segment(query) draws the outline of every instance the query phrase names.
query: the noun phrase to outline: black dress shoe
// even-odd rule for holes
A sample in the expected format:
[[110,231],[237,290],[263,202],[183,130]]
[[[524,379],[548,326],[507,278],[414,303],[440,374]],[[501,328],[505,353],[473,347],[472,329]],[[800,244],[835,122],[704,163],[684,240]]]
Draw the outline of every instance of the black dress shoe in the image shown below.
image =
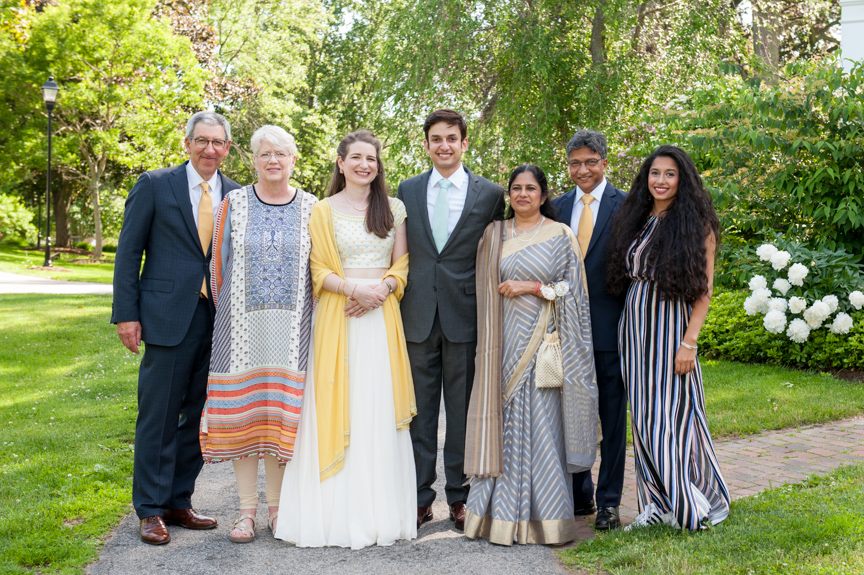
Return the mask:
[[618,529],[621,525],[618,507],[599,507],[595,521],[595,530],[605,530]]
[[579,508],[574,509],[574,515],[579,516],[586,516],[595,513],[596,509],[593,503],[591,503],[586,506]]

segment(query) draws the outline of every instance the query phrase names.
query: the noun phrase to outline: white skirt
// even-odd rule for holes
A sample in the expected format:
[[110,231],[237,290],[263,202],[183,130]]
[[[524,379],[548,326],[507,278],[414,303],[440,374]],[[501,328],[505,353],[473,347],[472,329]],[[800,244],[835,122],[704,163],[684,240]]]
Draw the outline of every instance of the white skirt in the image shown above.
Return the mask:
[[[372,545],[387,546],[399,539],[416,539],[416,479],[412,445],[409,430],[396,430],[392,381],[384,313],[380,307],[359,318],[349,318],[348,339],[350,425],[350,444],[346,449],[343,468],[322,483],[319,478],[317,419],[315,403],[313,363],[314,352],[311,345],[304,396],[293,459],[287,464],[282,487],[276,537],[303,547],[334,546],[359,549]],[[381,280],[351,280],[355,283],[377,285]]]

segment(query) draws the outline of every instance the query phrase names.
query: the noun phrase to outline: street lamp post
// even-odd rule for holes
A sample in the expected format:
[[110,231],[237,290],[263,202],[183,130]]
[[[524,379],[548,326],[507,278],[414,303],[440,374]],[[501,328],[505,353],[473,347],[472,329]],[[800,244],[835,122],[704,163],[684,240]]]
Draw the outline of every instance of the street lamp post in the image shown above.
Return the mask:
[[51,126],[52,114],[60,88],[53,80],[53,76],[49,76],[48,80],[41,88],[46,108],[48,113],[47,134],[48,138],[47,157],[46,192],[46,221],[45,244],[45,260],[43,266],[49,268],[52,264],[50,258],[50,211],[51,199],[50,195],[51,189],[51,161],[52,141],[51,143],[52,131]]

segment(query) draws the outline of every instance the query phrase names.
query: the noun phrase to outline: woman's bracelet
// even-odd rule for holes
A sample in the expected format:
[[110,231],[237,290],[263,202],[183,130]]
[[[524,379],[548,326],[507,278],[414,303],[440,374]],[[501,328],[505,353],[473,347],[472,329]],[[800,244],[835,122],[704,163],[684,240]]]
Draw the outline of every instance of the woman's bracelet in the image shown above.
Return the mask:
[[386,281],[386,277],[383,281],[382,279],[382,283],[386,285],[389,291],[389,295],[390,294],[394,293],[395,289],[391,286],[390,282]]
[[682,340],[681,342],[681,346],[693,351],[697,351],[698,346],[694,345],[691,345],[687,343]]
[[337,289],[337,293],[341,295],[346,295],[344,292],[344,288],[348,281],[342,280],[340,284]]
[[535,296],[539,295],[542,286],[541,284],[538,280],[536,283],[535,281],[536,286],[535,290],[533,294]]
[[350,298],[353,299],[354,297],[355,291],[356,293],[357,284],[355,283],[353,288],[352,291]]

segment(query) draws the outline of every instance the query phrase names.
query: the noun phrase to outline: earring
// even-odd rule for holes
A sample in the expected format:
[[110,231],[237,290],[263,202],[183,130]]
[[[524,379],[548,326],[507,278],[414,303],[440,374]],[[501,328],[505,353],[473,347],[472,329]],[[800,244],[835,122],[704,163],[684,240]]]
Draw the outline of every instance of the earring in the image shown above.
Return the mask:
[[342,168],[340,168],[339,171],[340,174],[344,174],[344,172]]

